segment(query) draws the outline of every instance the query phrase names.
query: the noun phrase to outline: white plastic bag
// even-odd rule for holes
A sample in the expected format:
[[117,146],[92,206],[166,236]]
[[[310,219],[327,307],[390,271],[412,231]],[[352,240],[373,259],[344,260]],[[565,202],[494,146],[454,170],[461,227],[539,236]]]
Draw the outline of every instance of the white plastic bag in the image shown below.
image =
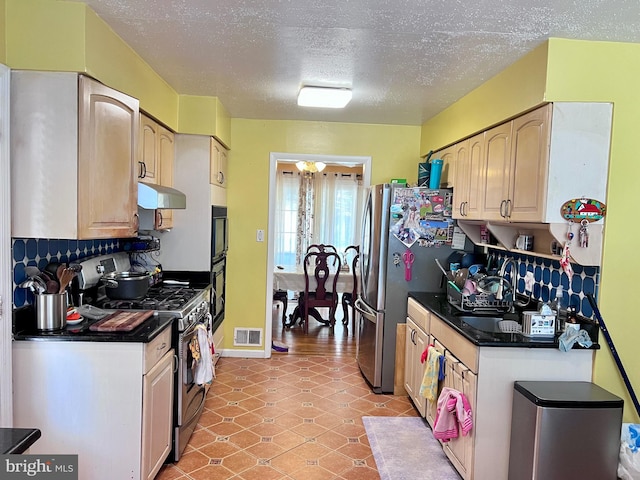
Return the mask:
[[636,480],[640,479],[640,424],[623,423],[621,433],[621,444],[617,476],[622,480]]

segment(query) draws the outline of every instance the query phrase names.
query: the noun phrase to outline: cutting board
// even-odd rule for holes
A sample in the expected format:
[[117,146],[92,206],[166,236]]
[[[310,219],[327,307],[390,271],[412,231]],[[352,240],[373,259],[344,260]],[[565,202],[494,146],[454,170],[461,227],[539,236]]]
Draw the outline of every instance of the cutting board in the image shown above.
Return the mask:
[[88,328],[92,331],[101,332],[129,332],[153,315],[154,311],[123,311],[119,310],[99,321],[93,324]]

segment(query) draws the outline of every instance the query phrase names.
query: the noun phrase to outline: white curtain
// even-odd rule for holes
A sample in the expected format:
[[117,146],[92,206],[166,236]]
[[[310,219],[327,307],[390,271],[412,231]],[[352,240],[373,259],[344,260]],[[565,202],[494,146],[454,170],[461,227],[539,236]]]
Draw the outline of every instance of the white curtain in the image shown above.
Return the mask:
[[339,252],[343,252],[347,246],[359,244],[364,193],[360,175],[340,173],[327,173],[303,174],[297,171],[278,171],[276,185],[276,202],[274,242],[275,246],[275,265],[294,267],[301,264],[308,245],[322,243],[335,245]]
[[356,175],[339,173],[328,173],[315,176],[314,187],[316,194],[314,213],[313,236],[313,243],[333,244],[339,252],[343,252],[349,245],[359,245],[361,210],[360,191],[362,190],[361,181]]
[[276,201],[274,243],[275,256],[274,260],[276,265],[294,267],[298,264],[296,258],[296,246],[298,234],[299,223],[299,217],[298,213],[300,205],[302,199],[300,195],[300,174],[290,171],[288,172],[278,172],[276,179]]

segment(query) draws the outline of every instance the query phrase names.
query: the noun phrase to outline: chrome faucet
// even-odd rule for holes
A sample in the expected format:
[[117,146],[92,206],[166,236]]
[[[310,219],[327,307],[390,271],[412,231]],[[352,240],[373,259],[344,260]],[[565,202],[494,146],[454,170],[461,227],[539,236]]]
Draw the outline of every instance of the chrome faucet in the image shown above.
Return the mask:
[[[501,279],[496,295],[496,299],[500,300],[504,300],[504,287],[505,283],[511,286],[515,297],[515,290],[517,287],[517,273],[518,265],[516,261],[513,257],[506,257],[502,264],[498,273],[498,275]],[[506,277],[507,270],[510,264],[511,266],[511,283],[507,282]]]

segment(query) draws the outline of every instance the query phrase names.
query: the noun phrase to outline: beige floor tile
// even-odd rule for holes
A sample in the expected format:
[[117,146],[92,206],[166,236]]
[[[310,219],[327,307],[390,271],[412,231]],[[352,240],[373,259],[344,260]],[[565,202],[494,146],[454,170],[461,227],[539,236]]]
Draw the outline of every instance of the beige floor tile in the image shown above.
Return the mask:
[[216,369],[217,376],[209,391],[199,423],[180,461],[163,467],[157,476],[157,480],[228,480],[380,480],[362,421],[362,416],[419,416],[408,397],[373,394],[361,375],[353,357],[328,357],[317,355],[279,355],[269,359],[222,358]]

